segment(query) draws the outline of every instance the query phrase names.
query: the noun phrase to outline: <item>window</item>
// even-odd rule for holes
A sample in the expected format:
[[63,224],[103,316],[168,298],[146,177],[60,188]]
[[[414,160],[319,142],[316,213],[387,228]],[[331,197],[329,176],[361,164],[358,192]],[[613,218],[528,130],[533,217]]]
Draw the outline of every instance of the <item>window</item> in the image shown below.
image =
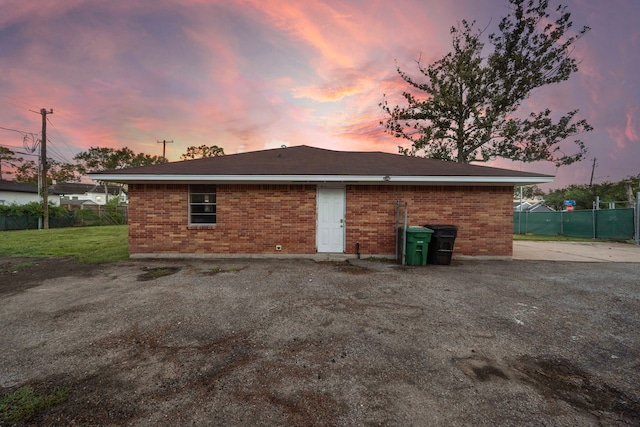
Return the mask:
[[216,224],[216,185],[190,185],[189,190],[189,205],[190,225],[209,225]]

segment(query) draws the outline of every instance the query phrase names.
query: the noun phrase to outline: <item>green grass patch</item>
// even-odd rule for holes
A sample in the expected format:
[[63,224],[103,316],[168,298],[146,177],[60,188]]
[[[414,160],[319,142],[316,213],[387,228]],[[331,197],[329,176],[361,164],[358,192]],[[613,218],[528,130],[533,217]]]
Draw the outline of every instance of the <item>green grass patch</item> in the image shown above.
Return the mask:
[[219,273],[223,271],[221,267],[217,266],[217,267],[210,268],[207,272],[209,274],[215,274]]
[[366,261],[376,262],[383,263],[395,263],[396,261],[395,259],[384,257],[380,257],[370,256],[366,258],[363,259]]
[[34,264],[35,266],[35,262],[31,261],[25,261],[17,263],[11,267],[15,270],[16,270],[33,266]]
[[11,256],[35,257],[50,256],[69,256],[77,258],[80,262],[91,263],[103,263],[119,261],[128,258],[128,226],[124,225],[104,226],[64,228],[40,230],[0,231],[0,255]]
[[71,387],[65,387],[59,388],[48,394],[38,394],[29,386],[24,386],[10,393],[0,396],[0,424],[7,424],[11,425],[22,421],[39,412],[66,401],[71,391]]
[[544,235],[522,234],[513,234],[513,241],[557,241],[561,242],[565,241],[576,242],[614,242],[631,243],[635,243],[632,241],[609,239],[601,239],[585,238],[565,236],[560,235],[550,236]]
[[203,272],[204,275],[215,275],[219,273],[236,273],[245,269],[247,267],[245,266],[233,266],[226,268],[221,267],[223,266],[217,266],[210,268]]
[[0,268],[0,272],[14,272],[19,270],[22,269],[30,267],[36,264],[35,262],[31,261],[22,261],[24,262],[19,262],[15,264],[9,264],[5,267],[4,268]]

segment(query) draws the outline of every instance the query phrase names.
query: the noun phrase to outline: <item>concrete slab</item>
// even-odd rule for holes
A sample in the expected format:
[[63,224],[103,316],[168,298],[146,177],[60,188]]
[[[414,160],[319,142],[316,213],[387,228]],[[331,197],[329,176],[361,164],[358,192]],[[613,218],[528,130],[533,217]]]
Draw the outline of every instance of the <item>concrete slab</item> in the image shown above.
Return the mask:
[[513,260],[538,260],[561,261],[594,262],[619,262],[640,263],[640,246],[631,244],[608,242],[567,242],[545,241],[513,241]]

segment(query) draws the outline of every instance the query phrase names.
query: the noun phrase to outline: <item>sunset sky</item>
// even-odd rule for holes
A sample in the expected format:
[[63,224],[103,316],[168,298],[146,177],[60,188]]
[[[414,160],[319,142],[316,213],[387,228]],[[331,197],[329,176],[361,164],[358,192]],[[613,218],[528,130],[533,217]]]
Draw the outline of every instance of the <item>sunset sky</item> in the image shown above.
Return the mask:
[[[427,65],[451,50],[450,27],[463,19],[474,20],[489,32],[495,31],[500,18],[507,13],[506,0],[348,0],[332,1],[218,0],[38,0],[0,0],[0,127],[39,134],[41,125],[40,108],[54,109],[47,132],[53,159],[70,162],[75,154],[92,146],[122,148],[161,156],[163,146],[157,140],[174,140],[167,147],[167,157],[174,162],[191,145],[219,145],[227,154],[301,144],[338,150],[395,152],[402,141],[384,133],[379,123],[384,116],[378,105],[384,96],[397,97],[407,86],[396,74],[396,64],[406,71],[417,73],[415,61],[419,56]],[[591,153],[585,161],[557,170],[551,163],[511,164],[500,160],[490,165],[556,175],[556,181],[546,188],[589,183],[593,158],[597,158],[594,182],[613,181],[640,174],[640,0],[566,0],[576,30],[586,24],[593,29],[577,43],[572,55],[580,61],[580,71],[568,81],[536,92],[524,107],[564,113],[575,108],[596,130],[581,136]],[[0,128],[0,145],[24,153],[22,134]]]

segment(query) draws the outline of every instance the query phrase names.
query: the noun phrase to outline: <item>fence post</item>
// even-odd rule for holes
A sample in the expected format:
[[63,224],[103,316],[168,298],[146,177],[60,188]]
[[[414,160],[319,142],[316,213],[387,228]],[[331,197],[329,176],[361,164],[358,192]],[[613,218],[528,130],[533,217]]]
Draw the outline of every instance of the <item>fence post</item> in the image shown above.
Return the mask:
[[633,213],[634,213],[636,219],[634,222],[635,230],[633,230],[634,235],[635,233],[636,241],[636,245],[640,245],[640,190],[636,195],[636,203],[635,208]]
[[599,202],[600,201],[597,201],[592,204],[592,230],[593,238],[595,241],[596,237],[596,226],[597,212],[595,208]]
[[522,234],[521,223],[522,212],[523,192],[523,187],[521,184],[520,189],[520,200],[518,220],[519,220],[518,226],[518,230],[519,234]]

